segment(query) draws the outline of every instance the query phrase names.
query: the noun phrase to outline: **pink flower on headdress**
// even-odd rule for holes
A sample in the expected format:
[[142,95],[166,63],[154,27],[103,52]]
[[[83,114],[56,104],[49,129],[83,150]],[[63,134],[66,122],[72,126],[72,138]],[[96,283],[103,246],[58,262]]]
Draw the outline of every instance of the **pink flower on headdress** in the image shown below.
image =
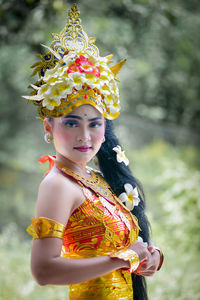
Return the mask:
[[71,73],[80,72],[79,66],[75,64],[72,65],[68,68],[67,73]]
[[92,66],[93,66],[92,62],[88,60],[85,56],[81,55],[75,60],[76,65],[77,64],[80,65],[86,63],[87,63]]
[[97,77],[100,77],[100,71],[99,67],[94,67],[93,63],[87,58],[85,56],[81,55],[75,60],[75,64],[72,65],[68,68],[67,73],[73,73],[78,72],[83,73],[92,74]]
[[100,71],[99,67],[95,67],[92,73],[94,75],[97,77],[100,77]]
[[94,76],[99,77],[100,77],[100,71],[98,67],[94,67],[90,65],[86,64],[88,63],[84,63],[80,65],[79,68],[81,73],[93,74]]
[[82,63],[79,67],[79,69],[81,73],[93,73],[94,69],[94,67],[86,62]]
[[85,56],[81,55],[79,55],[81,56],[74,61],[79,65],[79,69],[81,73],[88,73],[86,74],[92,73],[94,76],[97,72],[95,67],[94,67],[92,62],[88,60]]

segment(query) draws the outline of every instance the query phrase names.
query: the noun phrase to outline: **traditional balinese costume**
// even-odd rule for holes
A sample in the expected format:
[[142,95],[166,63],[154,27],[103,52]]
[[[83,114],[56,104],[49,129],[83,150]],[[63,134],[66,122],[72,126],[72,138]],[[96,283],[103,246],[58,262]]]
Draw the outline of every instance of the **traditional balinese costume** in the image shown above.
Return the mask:
[[[116,270],[100,277],[81,283],[70,285],[69,299],[124,300],[133,299],[131,272],[138,270],[139,260],[137,253],[127,248],[138,238],[139,228],[137,219],[114,193],[100,172],[90,169],[91,178],[84,178],[59,163],[52,157],[47,157],[51,165],[55,163],[57,168],[67,176],[79,183],[85,196],[85,200],[71,215],[66,226],[48,218],[41,217],[32,220],[32,225],[26,230],[32,235],[34,239],[41,238],[57,237],[62,239],[63,243],[61,257],[73,259],[81,259],[99,256],[108,255],[130,261],[130,268]],[[116,82],[116,76],[125,60],[111,67],[107,66],[111,63],[112,55],[100,58],[98,48],[94,45],[95,39],[89,38],[83,30],[76,5],[70,10],[65,28],[61,31],[60,35],[54,34],[54,40],[49,47],[45,46],[49,51],[43,55],[39,55],[42,61],[32,65],[35,69],[33,74],[39,73],[40,79],[31,87],[33,90],[30,96],[23,96],[37,105],[40,118],[64,116],[82,104],[90,104],[100,111],[104,117],[111,120],[117,117],[120,109],[118,88]],[[118,155],[123,157],[122,151]]]
[[[63,173],[72,178],[81,185],[86,200],[75,210],[69,219],[66,226],[47,218],[41,218],[32,219],[32,225],[26,230],[35,238],[42,238],[55,236],[63,239],[63,243],[61,256],[73,259],[87,258],[106,255],[112,256],[113,253],[118,253],[127,249],[138,237],[139,228],[137,218],[131,214],[128,208],[118,199],[100,173],[89,168],[92,177],[86,178],[79,175],[57,162],[56,165]],[[69,299],[91,299],[104,300],[133,299],[133,294],[131,274],[130,270],[125,270],[119,269],[105,275],[82,283],[74,284],[69,286]]]

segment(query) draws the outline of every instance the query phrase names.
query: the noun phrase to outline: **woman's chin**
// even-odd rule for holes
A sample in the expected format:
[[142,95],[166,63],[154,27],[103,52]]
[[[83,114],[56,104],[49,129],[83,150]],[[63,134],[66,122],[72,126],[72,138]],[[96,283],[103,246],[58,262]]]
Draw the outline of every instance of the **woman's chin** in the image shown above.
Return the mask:
[[89,159],[85,160],[87,159],[83,160],[78,160],[74,161],[75,163],[80,164],[86,164],[90,162],[92,158]]
[[86,157],[77,157],[71,160],[75,163],[78,164],[86,164],[90,162],[94,156],[87,156],[89,157],[84,156]]

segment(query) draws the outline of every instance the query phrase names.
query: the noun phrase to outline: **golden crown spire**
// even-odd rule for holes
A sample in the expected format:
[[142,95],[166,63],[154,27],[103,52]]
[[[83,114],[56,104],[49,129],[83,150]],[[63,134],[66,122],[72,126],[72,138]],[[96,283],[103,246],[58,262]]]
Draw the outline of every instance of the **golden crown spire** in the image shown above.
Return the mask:
[[64,28],[61,32],[60,35],[55,35],[56,39],[51,43],[51,48],[55,51],[61,55],[62,55],[67,51],[85,52],[89,54],[97,57],[99,56],[99,52],[98,48],[94,44],[94,43],[96,39],[94,38],[88,38],[87,34],[86,33],[83,29],[81,25],[80,13],[77,8],[76,4],[74,4],[72,8],[69,10],[68,15],[67,22]]

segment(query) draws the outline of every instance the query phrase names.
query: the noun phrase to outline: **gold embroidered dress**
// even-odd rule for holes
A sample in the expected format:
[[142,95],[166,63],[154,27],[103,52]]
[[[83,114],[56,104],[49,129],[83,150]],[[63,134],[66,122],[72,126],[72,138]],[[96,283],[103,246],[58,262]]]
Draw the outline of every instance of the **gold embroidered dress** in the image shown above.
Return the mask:
[[[81,185],[85,196],[85,200],[73,213],[69,219],[65,228],[63,228],[63,243],[61,255],[63,257],[75,259],[87,258],[99,256],[108,255],[115,251],[124,250],[138,238],[139,227],[137,220],[115,195],[111,190],[109,186],[99,172],[95,172],[90,168],[91,178],[84,178],[63,166],[57,163],[57,167],[64,173],[73,178]],[[88,299],[105,300],[133,300],[133,294],[131,274],[129,270],[118,269],[102,276],[82,283],[74,284],[69,286],[69,300],[79,299],[90,300]],[[37,238],[37,229],[33,222],[27,231]],[[59,235],[60,233],[58,228]]]

